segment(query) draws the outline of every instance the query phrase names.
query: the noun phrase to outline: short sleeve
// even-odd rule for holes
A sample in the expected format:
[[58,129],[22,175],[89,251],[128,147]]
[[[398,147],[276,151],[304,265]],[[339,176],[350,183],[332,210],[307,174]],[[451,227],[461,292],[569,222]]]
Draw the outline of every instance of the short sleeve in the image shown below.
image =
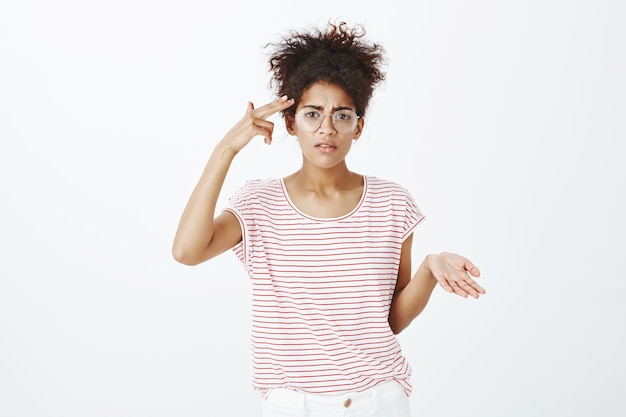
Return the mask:
[[232,250],[241,263],[248,269],[247,266],[248,261],[250,258],[249,253],[248,235],[249,237],[249,227],[246,220],[249,216],[249,204],[251,197],[251,181],[247,181],[241,188],[232,195],[230,197],[227,204],[223,209],[232,213],[238,220],[240,224],[242,233],[242,240],[232,248]]
[[419,208],[416,203],[411,194],[406,190],[404,190],[405,194],[405,221],[404,226],[403,241],[407,239],[419,224],[420,224],[425,220],[425,216]]

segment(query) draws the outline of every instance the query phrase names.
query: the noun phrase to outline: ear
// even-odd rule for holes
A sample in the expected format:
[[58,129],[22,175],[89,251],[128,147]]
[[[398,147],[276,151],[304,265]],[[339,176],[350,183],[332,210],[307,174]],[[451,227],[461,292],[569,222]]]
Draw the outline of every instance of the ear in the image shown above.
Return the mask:
[[361,135],[363,131],[365,121],[363,117],[360,117],[358,120],[357,125],[354,132],[353,136],[353,140],[357,140]]
[[284,115],[285,126],[288,133],[293,136],[296,134],[295,129],[295,120],[293,115],[289,113],[285,112]]

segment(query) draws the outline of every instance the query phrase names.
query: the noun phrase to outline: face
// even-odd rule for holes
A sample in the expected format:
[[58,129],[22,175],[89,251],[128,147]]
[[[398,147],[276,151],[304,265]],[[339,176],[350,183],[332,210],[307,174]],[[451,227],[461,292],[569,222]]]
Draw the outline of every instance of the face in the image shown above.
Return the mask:
[[[345,132],[342,127],[345,127],[345,115],[338,113],[337,119],[334,124],[331,115],[340,110],[348,110],[355,111],[354,103],[351,97],[338,85],[321,82],[317,82],[308,87],[303,93],[295,113],[302,115],[295,118],[291,117],[286,118],[286,124],[289,134],[297,136],[306,163],[311,163],[322,168],[331,168],[343,163],[351,147],[353,140],[358,139],[361,134],[364,122],[362,118],[358,118],[356,124],[352,130]],[[312,132],[296,119],[309,112],[322,114],[322,119],[319,128]]]

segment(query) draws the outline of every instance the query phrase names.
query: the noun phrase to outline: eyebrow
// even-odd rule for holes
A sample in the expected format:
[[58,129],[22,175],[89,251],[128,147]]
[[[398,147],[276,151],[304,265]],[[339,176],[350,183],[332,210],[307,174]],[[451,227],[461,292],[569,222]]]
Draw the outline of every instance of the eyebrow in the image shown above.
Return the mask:
[[[340,110],[347,110],[356,111],[352,108],[347,106],[338,106],[340,107],[335,107],[331,110],[334,112]],[[302,108],[311,108],[317,110],[323,110],[323,106],[309,105],[303,105]]]

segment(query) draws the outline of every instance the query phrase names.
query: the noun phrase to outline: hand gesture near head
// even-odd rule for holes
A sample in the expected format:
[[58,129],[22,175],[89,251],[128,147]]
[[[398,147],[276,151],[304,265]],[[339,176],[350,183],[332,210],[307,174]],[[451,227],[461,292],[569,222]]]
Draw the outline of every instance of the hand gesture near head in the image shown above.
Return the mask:
[[245,115],[232,127],[214,149],[181,217],[172,248],[174,257],[177,261],[189,265],[197,264],[213,257],[227,250],[241,240],[241,230],[237,219],[231,213],[223,213],[215,218],[215,209],[220,192],[231,163],[236,154],[242,149],[256,136],[263,136],[266,143],[271,144],[274,124],[266,119],[277,112],[285,110],[294,104],[294,100],[284,96],[257,109],[249,102]]
[[285,110],[294,104],[294,100],[283,96],[283,97],[255,109],[252,102],[248,102],[246,113],[231,129],[222,140],[222,144],[232,151],[237,153],[242,149],[256,136],[263,136],[265,143],[270,144],[272,140],[272,136],[274,128],[274,124],[266,119],[276,113]]
[[427,259],[429,268],[432,274],[442,287],[447,291],[466,298],[469,296],[476,298],[487,292],[472,278],[480,277],[480,270],[469,260],[457,254],[444,252],[436,255],[430,255]]

